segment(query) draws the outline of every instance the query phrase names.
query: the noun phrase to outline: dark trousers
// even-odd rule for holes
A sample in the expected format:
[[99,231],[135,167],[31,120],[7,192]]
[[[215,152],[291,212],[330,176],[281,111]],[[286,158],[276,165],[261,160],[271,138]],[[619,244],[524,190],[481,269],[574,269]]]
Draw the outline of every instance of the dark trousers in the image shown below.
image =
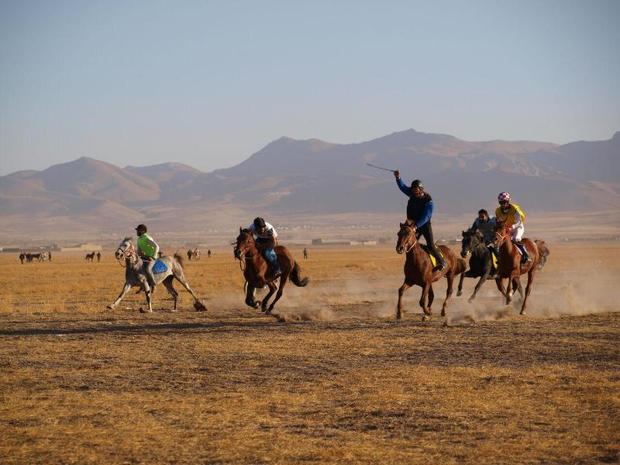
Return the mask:
[[432,226],[430,222],[429,222],[424,225],[416,230],[416,236],[418,239],[423,236],[431,252],[436,258],[438,263],[445,262],[435,243],[433,237]]

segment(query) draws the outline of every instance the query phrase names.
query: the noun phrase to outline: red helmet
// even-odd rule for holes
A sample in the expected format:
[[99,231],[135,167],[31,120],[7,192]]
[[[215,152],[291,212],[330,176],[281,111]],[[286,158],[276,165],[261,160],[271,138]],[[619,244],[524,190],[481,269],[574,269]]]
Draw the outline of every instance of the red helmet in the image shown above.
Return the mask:
[[509,193],[507,192],[501,192],[498,196],[498,201],[499,203],[506,202],[510,202],[511,198]]

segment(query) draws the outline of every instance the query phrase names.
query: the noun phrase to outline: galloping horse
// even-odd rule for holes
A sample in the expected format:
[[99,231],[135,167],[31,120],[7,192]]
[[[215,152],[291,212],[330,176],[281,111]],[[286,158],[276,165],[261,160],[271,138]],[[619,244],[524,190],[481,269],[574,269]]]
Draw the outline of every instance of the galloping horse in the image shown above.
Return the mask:
[[[152,312],[152,294],[153,290],[148,282],[144,268],[144,262],[138,255],[136,251],[131,238],[127,237],[120,244],[115,253],[116,260],[125,260],[125,283],[123,289],[118,297],[113,304],[109,305],[108,308],[113,309],[117,306],[133,285],[140,287],[145,291],[148,308],[147,312]],[[154,273],[155,285],[162,282],[172,297],[174,302],[174,310],[177,310],[177,302],[178,294],[173,285],[173,279],[177,279],[192,296],[195,300],[194,307],[197,311],[207,311],[206,307],[198,298],[190,287],[184,275],[182,264],[182,257],[176,254],[172,257],[164,256],[158,259],[166,265],[166,271],[159,273]]]
[[484,242],[483,234],[479,231],[466,230],[468,231],[462,231],[461,256],[464,260],[470,252],[469,269],[464,273],[462,273],[458,284],[457,297],[462,294],[463,281],[465,277],[480,278],[475,287],[473,294],[469,297],[468,301],[472,303],[483,284],[494,275],[496,270],[493,267],[493,258],[491,252]]
[[447,279],[447,288],[446,297],[443,303],[441,315],[445,317],[448,299],[452,296],[454,278],[465,271],[466,266],[464,260],[458,258],[454,252],[444,245],[438,246],[446,262],[446,267],[443,271],[432,273],[433,265],[427,252],[421,247],[416,236],[416,226],[408,222],[400,224],[396,249],[397,254],[407,253],[404,268],[404,282],[398,292],[398,301],[396,319],[400,320],[402,316],[402,296],[409,287],[416,285],[422,287],[422,294],[419,303],[424,313],[423,320],[429,319],[432,313],[431,308],[434,298],[432,283],[444,277]]
[[[275,250],[281,270],[279,285],[277,285],[274,279],[265,279],[268,269],[267,262],[258,249],[251,230],[240,228],[240,233],[236,240],[234,251],[234,256],[241,261],[244,275],[247,283],[246,297],[245,301],[248,306],[255,308],[261,307],[263,313],[270,314],[276,303],[281,297],[288,278],[298,287],[305,287],[309,281],[309,277],[301,278],[300,268],[289,251],[283,246],[276,246]],[[266,284],[269,288],[269,292],[261,302],[254,300],[255,290],[264,287]],[[272,303],[269,306],[269,300],[277,288],[277,293]]]
[[[514,292],[521,287],[520,279],[520,275],[527,273],[528,278],[520,314],[525,314],[527,301],[534,278],[534,274],[538,266],[539,258],[538,247],[529,239],[523,237],[522,242],[532,260],[521,266],[521,255],[511,238],[511,230],[510,226],[502,223],[498,223],[495,229],[493,244],[499,248],[498,261],[498,269],[496,277],[496,284],[503,296],[505,296],[507,305],[511,303]],[[506,290],[504,290],[503,283],[503,279],[509,279]]]

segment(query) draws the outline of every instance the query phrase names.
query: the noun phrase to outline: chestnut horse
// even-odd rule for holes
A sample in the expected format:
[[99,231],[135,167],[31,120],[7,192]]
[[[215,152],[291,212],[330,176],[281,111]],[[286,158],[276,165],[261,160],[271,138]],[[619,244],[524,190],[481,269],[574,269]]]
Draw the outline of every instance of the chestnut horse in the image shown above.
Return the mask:
[[432,283],[444,277],[447,279],[447,291],[440,315],[445,317],[448,300],[453,292],[453,285],[455,277],[465,271],[466,265],[465,261],[457,257],[455,253],[445,245],[438,246],[446,262],[446,268],[442,271],[432,272],[433,266],[429,255],[420,245],[416,236],[416,226],[407,222],[400,224],[396,249],[397,254],[407,253],[404,268],[404,282],[398,292],[398,302],[396,316],[397,321],[402,318],[402,297],[405,291],[416,284],[422,288],[422,293],[419,303],[423,311],[423,320],[429,319],[431,315],[431,308],[434,298]]
[[[525,314],[526,310],[527,299],[530,294],[535,272],[538,266],[539,258],[539,252],[538,248],[534,242],[527,238],[522,238],[522,243],[526,248],[531,260],[521,266],[521,261],[522,257],[516,246],[511,239],[512,232],[510,226],[502,223],[498,223],[495,229],[493,244],[499,248],[498,259],[498,268],[496,276],[496,284],[503,296],[505,296],[507,305],[511,303],[514,292],[521,287],[520,276],[526,273],[528,274],[528,281],[526,287],[520,314]],[[504,279],[509,279],[507,287],[504,291],[503,282]]]
[[[268,263],[262,255],[256,245],[253,234],[250,230],[240,228],[240,233],[237,238],[233,256],[241,261],[244,276],[247,282],[246,297],[245,303],[252,308],[256,308],[260,305],[263,313],[270,314],[276,303],[282,296],[285,285],[289,278],[296,286],[305,287],[309,281],[309,277],[301,278],[300,268],[288,250],[282,246],[276,246],[275,250],[281,270],[279,285],[276,285],[275,279],[266,279],[268,268]],[[261,302],[254,300],[255,290],[263,288],[266,284],[269,288],[269,292]],[[277,293],[272,303],[269,306],[269,300],[277,288]]]

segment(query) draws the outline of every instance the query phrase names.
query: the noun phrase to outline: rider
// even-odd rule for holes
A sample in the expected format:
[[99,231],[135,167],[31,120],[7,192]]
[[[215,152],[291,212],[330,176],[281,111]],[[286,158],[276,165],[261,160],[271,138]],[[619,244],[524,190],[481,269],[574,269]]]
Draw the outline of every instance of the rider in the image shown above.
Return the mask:
[[511,228],[511,238],[514,244],[518,247],[522,254],[521,264],[531,261],[526,248],[521,241],[524,233],[524,223],[526,215],[518,204],[514,203],[511,203],[511,195],[507,192],[501,192],[498,196],[499,207],[497,208],[495,213],[497,221],[509,225]]
[[277,244],[277,232],[273,226],[260,217],[256,217],[248,228],[249,231],[253,233],[257,247],[270,266],[269,267],[271,279],[276,279],[282,274],[275,250],[274,249]]
[[159,255],[159,246],[147,233],[147,228],[144,224],[140,224],[135,228],[138,238],[137,243],[138,249],[138,253],[145,263],[145,269],[148,282],[152,288],[155,284],[154,276],[152,270],[152,269]]
[[398,187],[409,199],[407,206],[407,218],[416,228],[416,237],[418,238],[422,235],[425,239],[428,247],[433,255],[437,260],[437,266],[433,268],[433,272],[437,271],[441,271],[446,268],[446,264],[433,239],[433,235],[431,221],[433,210],[433,202],[431,197],[428,193],[424,192],[424,187],[421,181],[416,179],[412,183],[410,188],[401,180],[400,173],[397,169],[394,173]]
[[490,218],[488,212],[484,209],[480,209],[478,212],[478,216],[473,223],[470,229],[473,232],[480,231],[483,236],[484,243],[487,245],[492,241],[495,227],[496,225],[496,218]]

